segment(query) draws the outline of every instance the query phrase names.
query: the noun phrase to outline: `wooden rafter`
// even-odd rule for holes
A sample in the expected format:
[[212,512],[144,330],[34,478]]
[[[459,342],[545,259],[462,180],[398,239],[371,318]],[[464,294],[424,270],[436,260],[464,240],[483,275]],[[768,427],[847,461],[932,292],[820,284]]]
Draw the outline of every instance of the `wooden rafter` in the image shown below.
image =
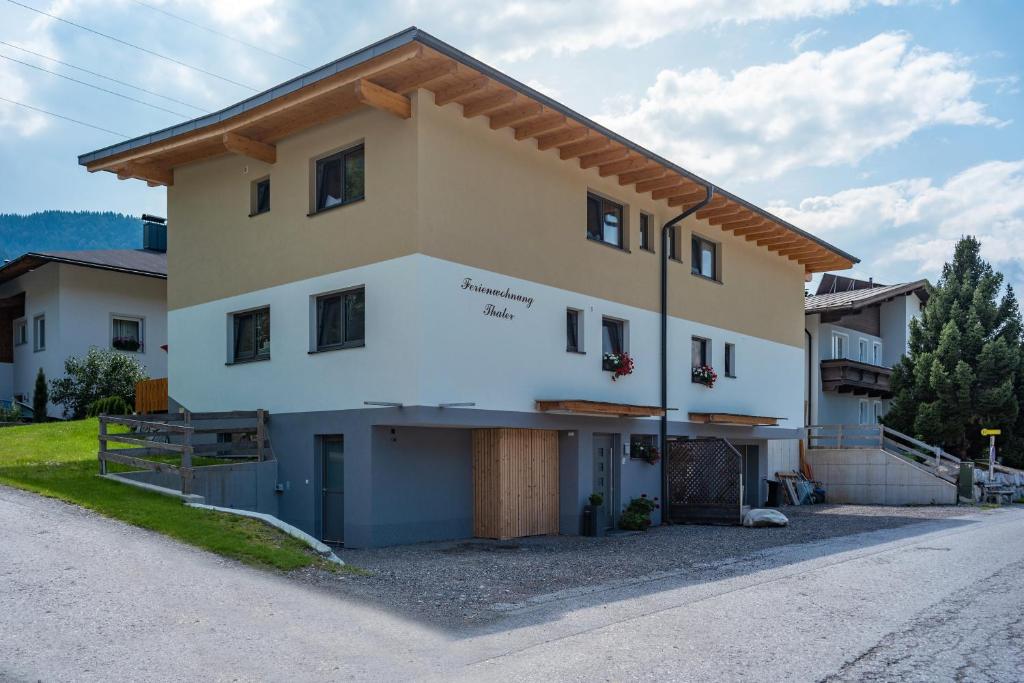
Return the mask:
[[779,255],[786,256],[800,256],[813,254],[820,251],[824,253],[824,251],[819,245],[805,243],[801,245],[777,250]]
[[542,151],[563,146],[588,137],[590,133],[588,129],[581,127],[573,127],[539,136],[537,140],[538,149]]
[[791,234],[784,234],[786,235],[762,238],[756,240],[756,245],[769,248],[779,248],[791,244],[799,243],[803,240],[799,237]]
[[746,228],[741,228],[734,231],[734,235],[744,237],[746,241],[755,241],[763,237],[769,236],[773,236],[782,234],[782,230],[770,222],[766,221],[759,225]]
[[619,185],[637,184],[638,189],[642,181],[645,181],[659,178],[666,173],[665,169],[660,166],[655,166],[650,168],[624,173],[619,176]]
[[518,125],[515,129],[515,140],[522,140],[538,136],[544,133],[563,127],[567,120],[565,116],[560,114],[548,114],[538,117],[528,122]]
[[648,160],[642,157],[631,157],[606,164],[599,165],[599,176],[606,177],[640,169],[644,167],[649,163]]
[[461,99],[478,93],[488,86],[489,80],[484,76],[477,76],[468,80],[443,88],[439,89],[434,92],[434,98],[436,106],[443,106]]
[[361,103],[392,114],[400,118],[409,119],[412,115],[410,98],[383,87],[366,79],[359,79],[355,85],[355,99]]
[[236,133],[225,133],[222,137],[222,141],[226,149],[230,152],[261,161],[268,164],[272,164],[276,163],[276,147],[241,135]]
[[639,193],[644,193],[668,187],[680,186],[682,181],[678,175],[670,175],[668,176],[637,183],[635,190]]
[[610,149],[599,151],[591,154],[581,155],[579,162],[580,168],[587,169],[595,167],[607,162],[627,156],[629,152],[626,148],[620,147],[615,147]]
[[396,81],[391,87],[393,91],[404,94],[444,77],[456,73],[459,64],[452,60],[445,60],[426,67]]
[[131,163],[126,163],[116,172],[119,179],[142,179],[159,185],[168,187],[173,186],[173,169],[160,168],[151,164]]
[[566,145],[560,148],[559,155],[562,160],[569,160],[585,154],[598,151],[611,145],[610,140],[600,137],[590,137],[590,138]]
[[720,228],[726,231],[734,231],[742,228],[759,226],[764,223],[764,219],[759,216],[751,215],[748,217],[735,220],[726,221],[720,224]]
[[693,185],[685,180],[680,180],[674,184],[653,190],[652,197],[655,200],[660,200],[686,193],[693,192]]
[[679,207],[693,203],[699,200],[703,200],[706,195],[706,189],[699,189],[688,193],[683,194],[679,194],[669,197],[667,202],[670,207]]
[[513,106],[497,110],[490,115],[490,121],[489,125],[492,130],[497,130],[528,121],[543,113],[543,107],[538,103],[529,102],[513,104]]
[[475,99],[467,102],[463,104],[463,116],[466,118],[473,118],[477,116],[483,115],[499,109],[512,102],[518,97],[517,93],[511,90],[506,90]]

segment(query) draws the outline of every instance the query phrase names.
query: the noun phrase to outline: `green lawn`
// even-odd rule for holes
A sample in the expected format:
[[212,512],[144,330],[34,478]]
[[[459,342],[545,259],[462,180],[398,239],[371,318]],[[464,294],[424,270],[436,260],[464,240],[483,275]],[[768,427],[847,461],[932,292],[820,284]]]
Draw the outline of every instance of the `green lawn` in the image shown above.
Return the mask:
[[180,541],[253,565],[287,571],[312,565],[333,569],[336,565],[324,561],[301,542],[257,520],[221,513],[187,507],[177,500],[98,477],[97,442],[98,425],[96,418],[77,421],[0,428],[0,483],[67,501],[134,525],[162,533]]

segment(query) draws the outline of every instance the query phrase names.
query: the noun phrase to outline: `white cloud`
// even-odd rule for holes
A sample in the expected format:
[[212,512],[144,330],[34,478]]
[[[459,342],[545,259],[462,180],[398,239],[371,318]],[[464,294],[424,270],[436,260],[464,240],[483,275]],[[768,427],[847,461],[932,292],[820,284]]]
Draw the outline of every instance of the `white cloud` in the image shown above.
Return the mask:
[[899,5],[902,0],[574,0],[539,2],[526,2],[522,0],[495,0],[467,3],[462,0],[407,0],[405,6],[410,11],[422,15],[428,23],[433,16],[439,22],[453,23],[468,34],[479,38],[472,51],[484,57],[508,61],[527,59],[539,53],[570,54],[601,48],[636,48],[674,33],[699,30],[726,25],[743,25],[758,22],[827,17],[851,12],[869,5]]
[[770,210],[793,223],[834,241],[864,258],[863,270],[875,273],[878,280],[899,281],[918,276],[935,277],[951,255],[957,239],[963,235],[973,235],[982,241],[983,256],[1015,278],[1024,273],[1024,160],[1011,161],[990,161],[969,168],[939,185],[929,178],[906,179],[883,185],[846,190],[829,196],[810,197],[793,207],[777,202],[769,205]]
[[807,51],[786,62],[749,67],[728,75],[707,67],[688,71],[662,70],[641,99],[624,108],[621,101],[616,103],[617,112],[598,117],[602,123],[720,182],[772,178],[797,168],[854,164],[876,151],[897,145],[918,131],[941,124],[970,125],[997,125],[1001,122],[985,113],[985,106],[971,97],[978,79],[961,58],[946,52],[933,52],[912,45],[909,34],[885,32],[858,45],[826,52]]
[[825,29],[817,28],[815,29],[798,33],[790,42],[790,47],[796,52],[800,52],[805,44],[817,38],[824,37],[828,33]]

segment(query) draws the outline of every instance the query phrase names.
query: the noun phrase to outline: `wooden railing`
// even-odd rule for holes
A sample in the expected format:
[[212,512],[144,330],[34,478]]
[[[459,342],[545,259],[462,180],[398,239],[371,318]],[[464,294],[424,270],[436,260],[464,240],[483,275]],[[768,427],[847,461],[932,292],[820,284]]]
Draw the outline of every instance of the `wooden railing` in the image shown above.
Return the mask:
[[946,467],[959,469],[960,459],[944,451],[941,447],[931,445],[885,426],[876,424],[866,425],[839,425],[812,425],[807,428],[807,443],[809,449],[853,449],[878,448],[928,465],[938,470]]
[[[229,460],[250,460],[260,462],[273,458],[266,427],[269,414],[266,410],[195,413],[188,412],[155,414],[142,417],[128,417],[104,415],[99,416],[98,450],[99,470],[101,475],[106,475],[110,462],[153,471],[174,473],[180,476],[182,494],[191,493],[194,474],[193,456]],[[109,432],[109,425],[121,425],[129,428],[131,432],[114,434]],[[170,456],[179,460],[178,465],[150,459],[146,457]],[[126,448],[110,448],[110,442],[130,446]],[[220,441],[218,435],[231,435],[231,441]],[[202,440],[211,436],[218,440],[211,442]]]
[[140,414],[149,413],[166,413],[168,409],[168,378],[157,378],[144,380],[137,383],[135,389],[135,412]]

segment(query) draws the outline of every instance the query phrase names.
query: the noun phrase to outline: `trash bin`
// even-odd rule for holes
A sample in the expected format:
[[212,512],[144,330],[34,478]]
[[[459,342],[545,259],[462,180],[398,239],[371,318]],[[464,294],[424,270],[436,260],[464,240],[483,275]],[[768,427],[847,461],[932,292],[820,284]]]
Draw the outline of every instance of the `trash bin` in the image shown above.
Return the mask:
[[768,507],[780,507],[782,498],[782,483],[775,480],[766,479],[768,486],[768,493],[766,505]]

